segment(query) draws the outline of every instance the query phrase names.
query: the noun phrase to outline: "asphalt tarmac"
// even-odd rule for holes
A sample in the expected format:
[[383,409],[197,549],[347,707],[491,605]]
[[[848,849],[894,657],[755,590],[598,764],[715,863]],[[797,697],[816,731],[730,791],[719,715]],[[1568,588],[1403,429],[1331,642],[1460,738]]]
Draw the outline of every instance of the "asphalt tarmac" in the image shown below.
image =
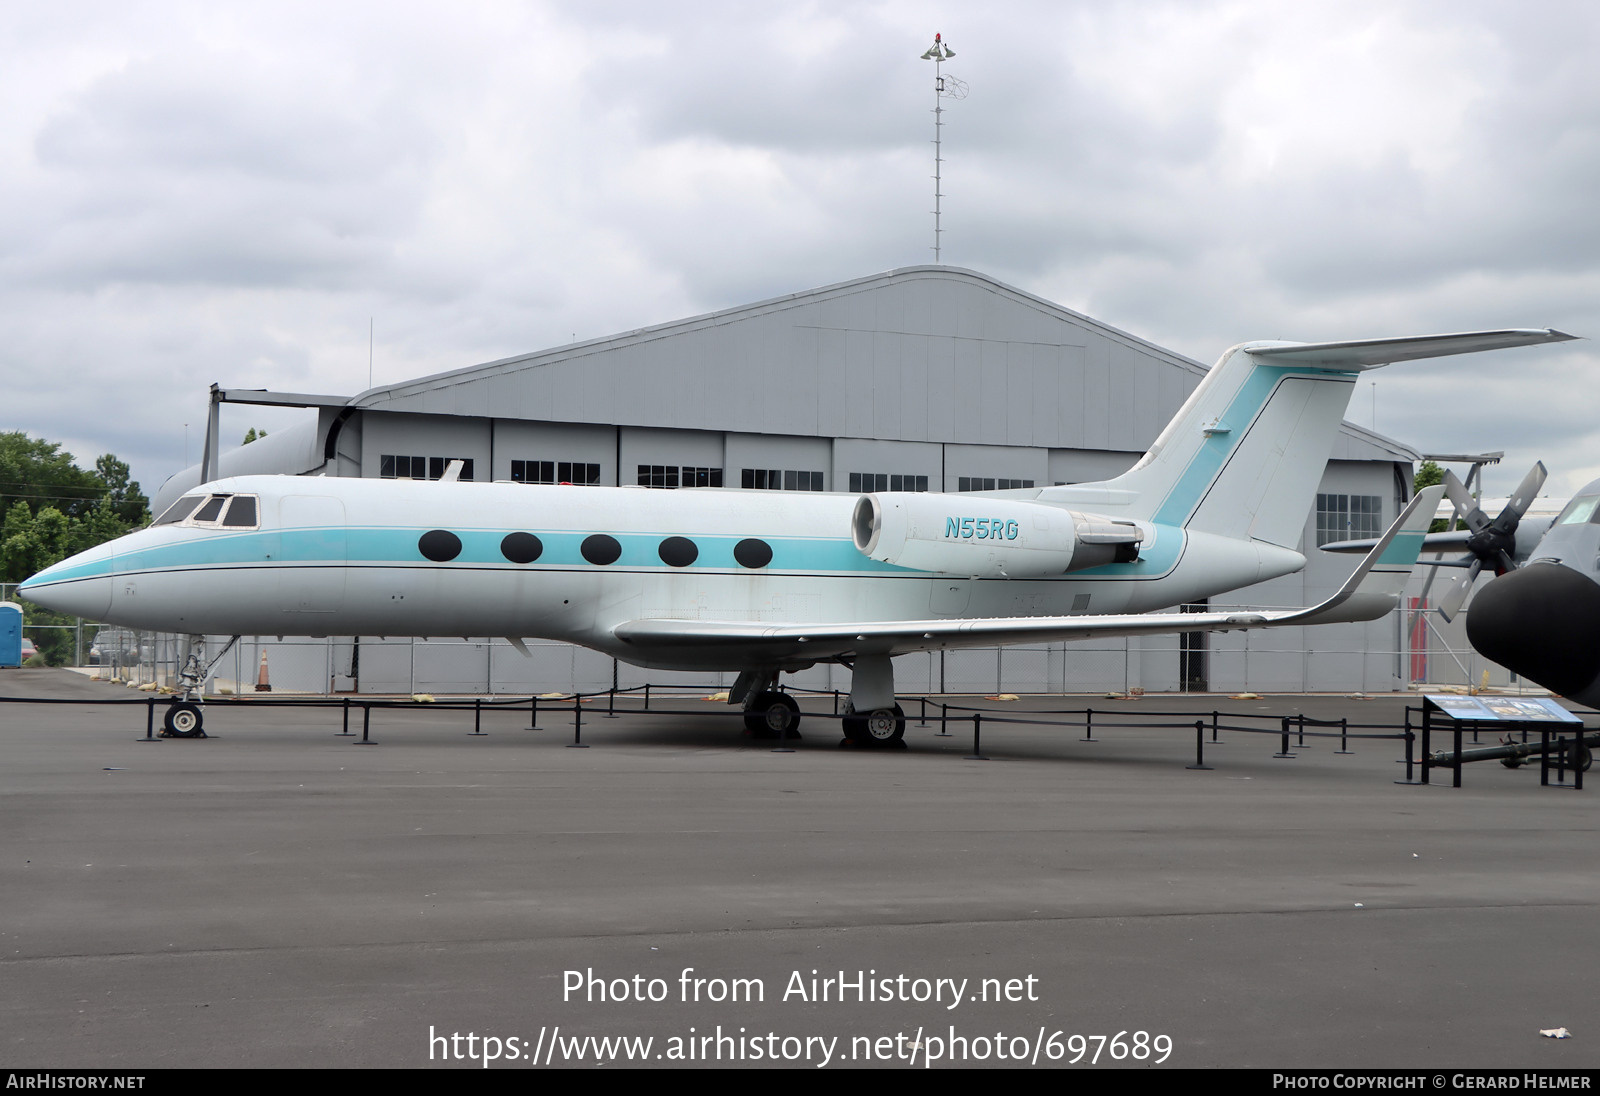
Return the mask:
[[[1196,772],[1193,730],[1096,730],[984,722],[983,761],[971,761],[970,723],[945,738],[911,720],[905,751],[840,750],[837,724],[810,716],[792,754],[743,736],[724,704],[653,698],[685,713],[602,716],[605,701],[584,706],[583,749],[572,749],[572,713],[487,710],[475,738],[472,711],[374,711],[368,747],[340,735],[340,712],[259,704],[207,705],[207,739],[143,742],[144,708],[0,704],[0,1068],[435,1067],[538,1069],[562,1065],[1004,1066],[1239,1067],[1600,1068],[1600,1011],[1596,991],[1596,788],[1540,788],[1537,767],[1469,766],[1462,788],[1405,786],[1397,741],[1314,738],[1282,759],[1278,737],[1224,730]],[[1120,714],[1213,710],[1398,723],[1407,697],[1150,697],[975,701],[998,715],[1087,706]],[[62,671],[0,671],[0,695],[98,699],[136,695]],[[805,701],[807,712],[831,712],[828,697]]]

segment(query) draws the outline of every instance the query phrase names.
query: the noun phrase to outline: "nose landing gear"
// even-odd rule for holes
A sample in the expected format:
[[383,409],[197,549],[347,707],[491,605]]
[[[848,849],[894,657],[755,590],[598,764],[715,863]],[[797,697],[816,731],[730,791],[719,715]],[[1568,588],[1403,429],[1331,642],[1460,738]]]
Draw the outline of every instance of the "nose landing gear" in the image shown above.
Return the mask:
[[209,662],[205,662],[205,637],[191,635],[189,653],[178,679],[178,690],[163,719],[164,736],[176,738],[204,738],[203,685],[215,667],[240,638],[235,634]]

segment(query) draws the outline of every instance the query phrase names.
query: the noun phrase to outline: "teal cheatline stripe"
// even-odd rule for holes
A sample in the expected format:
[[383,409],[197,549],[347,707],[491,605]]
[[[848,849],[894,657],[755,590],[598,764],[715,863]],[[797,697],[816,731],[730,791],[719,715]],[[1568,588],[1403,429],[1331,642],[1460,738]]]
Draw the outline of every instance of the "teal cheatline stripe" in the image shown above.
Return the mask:
[[1421,552],[1425,532],[1421,531],[1412,532],[1400,531],[1380,555],[1377,564],[1398,564],[1409,568],[1415,564]]
[[1206,438],[1155,513],[1153,520],[1163,524],[1181,526],[1191,517],[1234,449],[1242,442],[1249,428],[1267,404],[1280,381],[1287,376],[1315,374],[1329,378],[1354,378],[1348,370],[1325,370],[1296,366],[1271,366],[1256,364],[1218,420],[1218,427],[1228,432],[1214,434]]

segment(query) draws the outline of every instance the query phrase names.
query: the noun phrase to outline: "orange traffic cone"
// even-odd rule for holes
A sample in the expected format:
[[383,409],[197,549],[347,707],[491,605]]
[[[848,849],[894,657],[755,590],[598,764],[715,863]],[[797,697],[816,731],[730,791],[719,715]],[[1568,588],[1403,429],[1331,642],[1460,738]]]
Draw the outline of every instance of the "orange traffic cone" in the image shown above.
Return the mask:
[[257,683],[254,691],[261,692],[268,692],[272,690],[269,679],[267,652],[262,651]]

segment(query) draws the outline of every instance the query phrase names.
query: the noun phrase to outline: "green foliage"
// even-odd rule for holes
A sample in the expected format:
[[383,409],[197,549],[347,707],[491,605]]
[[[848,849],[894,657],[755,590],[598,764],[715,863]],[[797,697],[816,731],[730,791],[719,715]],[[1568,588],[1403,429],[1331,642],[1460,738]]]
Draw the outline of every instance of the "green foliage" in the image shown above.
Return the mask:
[[1435,461],[1425,460],[1419,465],[1414,477],[1414,491],[1420,491],[1427,487],[1442,483],[1444,478],[1444,471]]
[[0,432],[0,512],[9,512],[14,502],[20,500],[27,503],[31,512],[46,507],[54,507],[70,517],[75,517],[106,493],[106,486],[100,477],[75,467],[70,454],[61,451],[59,444],[33,438],[21,432]]
[[130,481],[130,466],[108,453],[96,459],[96,473],[104,488],[103,501],[108,503],[118,519],[128,529],[141,527],[149,522],[151,517],[147,497],[143,494],[137,481]]
[[[94,473],[79,469],[57,443],[37,439],[20,432],[0,432],[0,565],[0,583],[18,583],[53,563],[149,523],[148,501],[137,482],[130,480],[130,466],[107,453],[96,460]],[[39,650],[39,658],[51,666],[72,663],[77,653],[77,618],[44,609],[19,598],[24,610],[24,628]]]
[[[1414,493],[1419,492],[1427,487],[1439,484],[1444,481],[1444,470],[1434,461],[1423,461],[1416,471],[1414,478]],[[1448,531],[1451,523],[1446,519],[1436,519],[1430,523],[1428,533],[1434,533]]]
[[259,431],[253,427],[248,430],[243,440],[242,444],[246,445],[267,436],[267,432],[263,430]]

